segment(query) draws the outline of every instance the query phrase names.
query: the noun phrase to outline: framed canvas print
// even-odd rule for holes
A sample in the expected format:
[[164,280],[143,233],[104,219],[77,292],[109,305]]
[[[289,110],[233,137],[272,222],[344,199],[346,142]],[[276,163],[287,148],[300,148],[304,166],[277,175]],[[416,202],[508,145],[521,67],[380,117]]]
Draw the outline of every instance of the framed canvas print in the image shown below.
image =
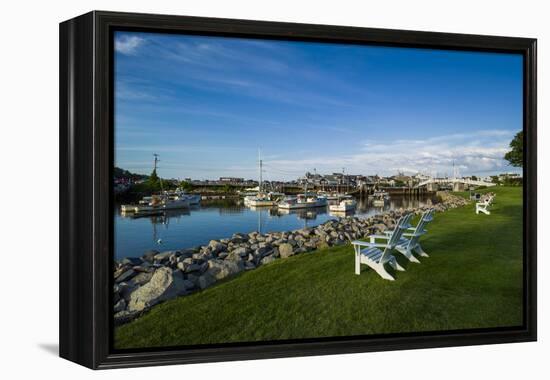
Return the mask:
[[124,13],[92,12],[60,24],[60,356],[92,368],[106,368],[528,341],[536,340],[536,39]]

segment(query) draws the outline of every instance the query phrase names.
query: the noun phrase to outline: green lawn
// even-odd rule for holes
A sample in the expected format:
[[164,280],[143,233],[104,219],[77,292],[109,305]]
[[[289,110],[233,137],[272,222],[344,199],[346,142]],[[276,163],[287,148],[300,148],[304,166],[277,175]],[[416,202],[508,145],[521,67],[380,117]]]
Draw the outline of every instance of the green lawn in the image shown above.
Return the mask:
[[395,282],[385,281],[364,265],[361,276],[355,276],[353,251],[350,245],[317,251],[279,260],[197,293],[158,305],[138,319],[115,330],[115,348],[130,348],[304,338],[329,336],[462,329],[521,325],[522,319],[522,187],[489,189],[497,194],[491,215],[475,214],[472,205],[438,214],[428,228],[429,232],[421,242],[430,258],[420,258],[421,264],[408,263],[398,252],[394,253],[407,272],[397,272]]

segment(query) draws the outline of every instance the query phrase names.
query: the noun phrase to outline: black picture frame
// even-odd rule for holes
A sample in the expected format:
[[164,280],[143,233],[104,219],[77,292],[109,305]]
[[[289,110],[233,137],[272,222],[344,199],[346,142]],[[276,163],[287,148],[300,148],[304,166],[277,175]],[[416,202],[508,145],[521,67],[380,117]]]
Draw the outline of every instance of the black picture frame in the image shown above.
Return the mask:
[[[95,369],[316,355],[453,346],[536,341],[537,324],[536,282],[537,278],[536,235],[537,206],[536,149],[536,39],[394,30],[227,19],[93,11],[60,24],[60,276],[60,356],[90,368]],[[523,80],[524,180],[524,326],[512,328],[358,337],[319,339],[167,349],[154,349],[129,352],[117,352],[112,349],[112,255],[113,225],[112,211],[113,121],[112,34],[114,30],[127,30],[328,42],[478,51],[522,53],[524,65]]]

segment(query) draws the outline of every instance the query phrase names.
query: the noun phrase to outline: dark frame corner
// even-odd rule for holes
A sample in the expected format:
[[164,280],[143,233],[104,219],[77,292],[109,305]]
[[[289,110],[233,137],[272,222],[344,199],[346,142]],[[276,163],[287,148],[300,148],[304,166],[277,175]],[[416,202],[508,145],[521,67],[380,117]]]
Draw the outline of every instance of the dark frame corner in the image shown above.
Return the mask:
[[[106,368],[253,359],[451,346],[535,341],[537,336],[536,269],[537,172],[536,163],[536,39],[392,30],[241,20],[93,11],[60,24],[60,291],[60,356],[90,368]],[[242,36],[256,38],[307,40],[462,50],[470,50],[520,53],[524,58],[524,131],[525,135],[524,192],[524,324],[521,328],[376,337],[349,338],[266,344],[116,353],[111,348],[111,249],[111,178],[113,153],[111,64],[112,60],[112,33],[115,29],[151,31],[155,32]]]

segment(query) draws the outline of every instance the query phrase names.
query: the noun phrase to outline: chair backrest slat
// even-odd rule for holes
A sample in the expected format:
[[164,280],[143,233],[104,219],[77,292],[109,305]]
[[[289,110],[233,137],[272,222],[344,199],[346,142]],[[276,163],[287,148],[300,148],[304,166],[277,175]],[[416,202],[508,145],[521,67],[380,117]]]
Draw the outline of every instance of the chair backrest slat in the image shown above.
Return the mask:
[[435,210],[431,209],[426,211],[422,214],[420,219],[413,233],[413,235],[410,239],[408,245],[410,247],[414,247],[417,243],[421,235],[425,228],[426,224],[432,221],[433,219],[433,213],[434,211]]
[[393,232],[388,240],[388,242],[380,259],[380,262],[384,263],[390,258],[391,252],[395,247],[397,243],[400,239],[405,229],[407,229],[408,224],[413,214],[408,214],[403,216],[399,219],[394,228]]

